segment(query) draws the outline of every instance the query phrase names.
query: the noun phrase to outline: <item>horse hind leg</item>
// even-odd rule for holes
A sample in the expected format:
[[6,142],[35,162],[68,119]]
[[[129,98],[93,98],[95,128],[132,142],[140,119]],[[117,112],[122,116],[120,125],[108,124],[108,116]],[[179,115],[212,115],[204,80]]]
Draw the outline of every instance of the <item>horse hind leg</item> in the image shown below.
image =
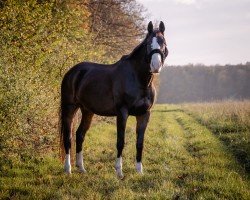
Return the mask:
[[71,172],[70,152],[71,146],[71,135],[72,121],[75,114],[78,108],[77,107],[77,106],[70,104],[66,105],[63,105],[61,108],[61,114],[62,132],[63,141],[65,152],[65,156],[64,169],[66,173],[70,174]]
[[85,138],[86,133],[90,127],[93,115],[94,115],[92,112],[81,109],[82,114],[82,118],[79,126],[76,132],[76,166],[79,170],[81,172],[85,173],[86,171],[84,167],[83,161],[82,146],[83,143]]

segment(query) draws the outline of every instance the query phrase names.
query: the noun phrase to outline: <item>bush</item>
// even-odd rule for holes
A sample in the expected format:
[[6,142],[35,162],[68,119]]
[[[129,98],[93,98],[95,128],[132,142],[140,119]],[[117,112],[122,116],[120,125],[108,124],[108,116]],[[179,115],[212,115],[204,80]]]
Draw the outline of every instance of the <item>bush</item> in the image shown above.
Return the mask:
[[62,77],[65,72],[70,66],[83,60],[89,60],[94,56],[98,59],[97,55],[101,55],[101,51],[93,53],[91,46],[91,35],[87,35],[88,27],[88,12],[84,6],[71,3],[66,3],[58,1],[44,1],[42,4],[34,0],[23,3],[9,0],[5,2],[0,10],[1,21],[0,43],[1,48],[0,55],[0,119],[1,123],[0,134],[0,154],[2,163],[9,163],[37,155],[57,146],[56,140],[57,132],[57,116],[59,101],[59,90]]

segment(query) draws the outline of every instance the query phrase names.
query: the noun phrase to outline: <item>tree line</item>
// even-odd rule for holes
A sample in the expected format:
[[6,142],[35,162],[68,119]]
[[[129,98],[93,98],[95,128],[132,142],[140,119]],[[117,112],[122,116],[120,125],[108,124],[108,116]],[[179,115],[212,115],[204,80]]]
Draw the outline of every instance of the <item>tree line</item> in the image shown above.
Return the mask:
[[63,76],[67,70],[75,64],[84,61],[90,61],[106,63],[110,63],[132,50],[144,33],[145,26],[144,21],[144,8],[134,0],[33,0],[22,1],[18,0],[0,0],[0,98],[0,169],[7,164],[11,165],[16,162],[36,157],[46,152],[58,150],[58,139],[58,111],[60,95],[60,84]]
[[171,66],[167,67],[161,72],[160,77],[160,86],[157,103],[172,103],[195,102],[205,102],[228,99],[236,100],[239,99],[250,99],[250,61],[245,64],[217,66],[205,66],[200,64],[196,65],[176,66]]

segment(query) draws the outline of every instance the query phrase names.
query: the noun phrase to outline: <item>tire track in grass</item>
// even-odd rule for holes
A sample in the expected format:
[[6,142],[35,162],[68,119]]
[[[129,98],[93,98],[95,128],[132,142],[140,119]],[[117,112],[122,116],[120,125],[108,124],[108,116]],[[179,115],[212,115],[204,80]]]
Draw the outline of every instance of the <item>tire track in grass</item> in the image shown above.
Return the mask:
[[231,199],[250,199],[249,189],[249,182],[242,179],[240,168],[232,156],[228,153],[226,149],[212,133],[205,127],[201,125],[195,120],[193,118],[182,112],[175,112],[174,115],[176,121],[183,130],[185,141],[184,147],[189,154],[187,158],[190,165],[190,169],[182,174],[176,181],[181,187],[183,187],[188,198],[194,198]]
[[249,143],[250,139],[250,135],[249,128],[248,128],[244,126],[236,124],[238,123],[231,124],[227,122],[218,120],[217,121],[213,120],[208,121],[204,120],[201,116],[197,115],[196,114],[186,110],[184,112],[193,118],[199,123],[205,126],[206,127],[223,142],[226,147],[227,147],[231,154],[233,154],[236,159],[248,175],[248,180],[250,177],[250,147]]
[[186,145],[186,141],[185,134],[182,127],[175,119],[175,114],[181,112],[178,110],[168,110],[165,114],[166,125],[167,131],[167,144],[168,152],[167,157],[168,169],[169,173],[168,175],[170,178],[174,188],[175,188],[175,192],[172,196],[173,199],[189,199],[193,197],[192,193],[196,192],[196,188],[186,185],[185,182],[187,178],[191,177],[191,173],[192,167],[190,166],[196,165],[195,161],[190,155],[190,154],[185,147]]
[[165,173],[163,173],[167,178],[166,186],[165,190],[169,190],[172,192],[171,199],[189,199],[192,197],[190,193],[194,192],[196,188],[191,187],[184,184],[186,177],[190,176],[190,172],[191,168],[190,166],[195,165],[194,161],[191,157],[190,154],[185,147],[186,141],[185,135],[183,129],[180,125],[175,118],[175,113],[181,112],[180,110],[172,109],[162,110],[164,109],[158,109],[154,111],[157,112],[158,120],[160,120],[161,124],[157,124],[158,130],[165,129],[165,132],[161,139],[165,139],[165,146],[162,146],[161,154],[163,154],[165,158],[162,161],[164,167]]

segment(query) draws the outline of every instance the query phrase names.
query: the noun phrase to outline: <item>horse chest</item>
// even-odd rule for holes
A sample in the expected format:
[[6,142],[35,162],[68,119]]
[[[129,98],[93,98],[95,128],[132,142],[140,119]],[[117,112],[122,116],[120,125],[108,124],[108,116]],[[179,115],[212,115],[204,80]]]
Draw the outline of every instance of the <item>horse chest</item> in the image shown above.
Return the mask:
[[154,102],[154,93],[153,88],[150,87],[146,89],[141,89],[136,92],[138,93],[131,98],[131,103],[129,106],[129,113],[132,115],[141,115],[147,112],[152,106]]

